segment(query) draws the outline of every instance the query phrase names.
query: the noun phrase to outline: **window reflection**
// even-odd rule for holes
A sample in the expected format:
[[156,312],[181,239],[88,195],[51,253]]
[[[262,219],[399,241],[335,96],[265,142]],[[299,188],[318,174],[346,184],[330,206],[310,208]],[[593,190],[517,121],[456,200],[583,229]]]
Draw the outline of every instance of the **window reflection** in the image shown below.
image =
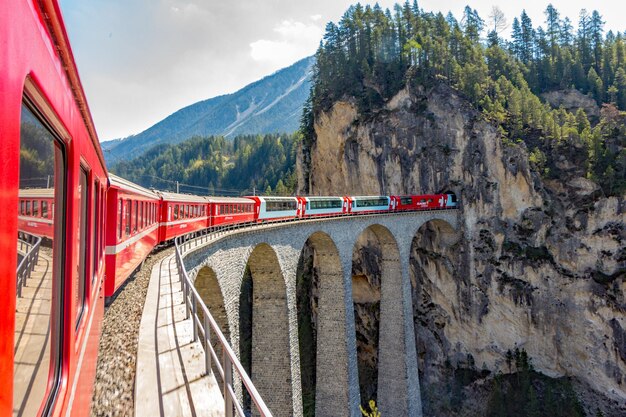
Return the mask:
[[60,228],[55,228],[55,221],[60,215],[53,210],[62,206],[61,186],[55,191],[56,180],[63,171],[63,156],[55,137],[27,106],[23,104],[21,113],[20,150],[20,173],[17,241],[18,257],[14,346],[14,383],[13,416],[36,416],[45,399],[49,379],[55,377],[59,360],[51,360],[57,351],[59,333],[53,323],[58,322],[58,299],[57,282],[61,279],[60,262],[54,263],[53,247],[59,236]]

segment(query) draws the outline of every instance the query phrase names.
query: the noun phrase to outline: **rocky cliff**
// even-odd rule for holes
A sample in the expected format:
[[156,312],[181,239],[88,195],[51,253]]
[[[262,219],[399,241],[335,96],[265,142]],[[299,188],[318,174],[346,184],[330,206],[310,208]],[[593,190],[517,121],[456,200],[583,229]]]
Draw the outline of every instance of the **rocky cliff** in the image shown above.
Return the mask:
[[[546,181],[530,168],[525,144],[503,140],[498,128],[488,122],[451,88],[441,83],[430,88],[403,89],[383,106],[364,117],[350,100],[336,102],[328,111],[315,115],[314,138],[300,149],[298,172],[300,192],[312,194],[397,194],[452,191],[460,198],[461,229],[452,240],[449,229],[435,223],[423,228],[414,239],[411,261],[414,315],[420,374],[426,415],[477,415],[465,412],[442,412],[437,384],[445,379],[446,369],[475,368],[477,376],[510,372],[505,359],[507,350],[518,347],[528,353],[536,370],[551,377],[571,377],[589,415],[599,408],[608,416],[626,415],[626,257],[625,196],[603,197],[597,186],[574,169],[564,170],[561,177]],[[478,376],[462,389],[479,393],[486,380]],[[480,394],[472,407],[481,415]],[[360,271],[357,282],[368,274]]]

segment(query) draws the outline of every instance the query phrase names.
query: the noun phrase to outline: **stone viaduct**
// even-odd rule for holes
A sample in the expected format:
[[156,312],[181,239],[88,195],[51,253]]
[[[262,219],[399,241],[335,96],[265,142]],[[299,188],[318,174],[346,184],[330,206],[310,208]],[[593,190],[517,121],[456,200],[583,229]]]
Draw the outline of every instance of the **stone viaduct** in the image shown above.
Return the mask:
[[296,294],[296,276],[299,258],[307,240],[318,256],[318,292],[315,403],[316,416],[361,416],[351,272],[355,242],[368,229],[376,236],[382,252],[378,368],[378,406],[384,417],[421,416],[422,412],[418,375],[409,271],[409,262],[412,240],[420,228],[427,222],[441,222],[446,227],[457,229],[457,209],[310,220],[279,224],[230,234],[215,242],[190,250],[183,254],[185,267],[193,281],[199,274],[211,276],[213,292],[220,290],[227,326],[224,330],[235,352],[239,352],[240,319],[239,314],[240,295],[244,273],[248,266],[253,281],[252,322],[251,377],[256,387],[276,417],[303,416]]

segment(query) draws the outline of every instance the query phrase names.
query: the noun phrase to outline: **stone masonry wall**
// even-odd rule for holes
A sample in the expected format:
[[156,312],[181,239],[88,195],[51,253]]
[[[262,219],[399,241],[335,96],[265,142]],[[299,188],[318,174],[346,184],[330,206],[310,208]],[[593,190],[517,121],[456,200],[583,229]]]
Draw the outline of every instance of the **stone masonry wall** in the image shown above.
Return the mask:
[[[457,211],[452,210],[339,218],[272,225],[265,228],[231,234],[207,245],[191,251],[185,255],[185,264],[192,280],[203,266],[209,266],[216,274],[224,299],[233,350],[239,353],[239,294],[245,268],[248,263],[254,276],[254,268],[269,268],[250,255],[260,244],[275,253],[280,273],[274,269],[271,276],[284,279],[286,313],[274,319],[284,321],[266,330],[276,333],[276,344],[263,348],[269,350],[288,351],[291,378],[275,378],[274,382],[281,395],[291,394],[291,400],[282,397],[272,408],[270,396],[262,395],[275,415],[302,416],[302,405],[296,303],[296,273],[299,256],[306,241],[314,235],[328,237],[335,245],[321,244],[327,256],[339,256],[341,271],[337,265],[328,269],[325,278],[320,277],[322,287],[328,284],[327,291],[321,288],[317,364],[319,381],[316,388],[316,416],[348,415],[352,417],[360,416],[354,315],[352,303],[351,272],[353,248],[359,236],[366,229],[372,227],[377,231],[386,252],[387,288],[383,289],[385,300],[381,300],[381,335],[393,334],[398,339],[385,348],[381,347],[381,366],[386,368],[379,370],[379,386],[393,383],[395,387],[384,394],[389,399],[380,405],[385,416],[422,416],[421,407],[408,268],[411,243],[419,228],[426,222],[439,219],[457,228]],[[254,292],[262,283],[254,281]],[[284,348],[280,340],[285,340],[289,349]],[[267,352],[269,358],[277,352]],[[255,309],[253,321],[258,317]]]

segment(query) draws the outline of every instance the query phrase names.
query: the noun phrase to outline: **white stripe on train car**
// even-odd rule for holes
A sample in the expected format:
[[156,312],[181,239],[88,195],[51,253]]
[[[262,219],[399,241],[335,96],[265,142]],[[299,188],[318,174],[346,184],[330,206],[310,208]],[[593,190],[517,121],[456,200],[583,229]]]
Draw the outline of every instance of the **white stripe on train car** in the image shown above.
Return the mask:
[[161,226],[170,226],[179,224],[192,222],[197,221],[207,220],[209,216],[205,216],[201,217],[188,219],[185,219],[167,222],[162,222],[158,224]]
[[18,219],[26,221],[33,221],[35,222],[48,224],[52,225],[53,223],[53,221],[48,219],[38,217],[26,216],[18,216]]
[[155,224],[138,234],[116,245],[106,246],[105,251],[105,255],[114,255],[120,252],[155,230],[158,226],[158,224]]

